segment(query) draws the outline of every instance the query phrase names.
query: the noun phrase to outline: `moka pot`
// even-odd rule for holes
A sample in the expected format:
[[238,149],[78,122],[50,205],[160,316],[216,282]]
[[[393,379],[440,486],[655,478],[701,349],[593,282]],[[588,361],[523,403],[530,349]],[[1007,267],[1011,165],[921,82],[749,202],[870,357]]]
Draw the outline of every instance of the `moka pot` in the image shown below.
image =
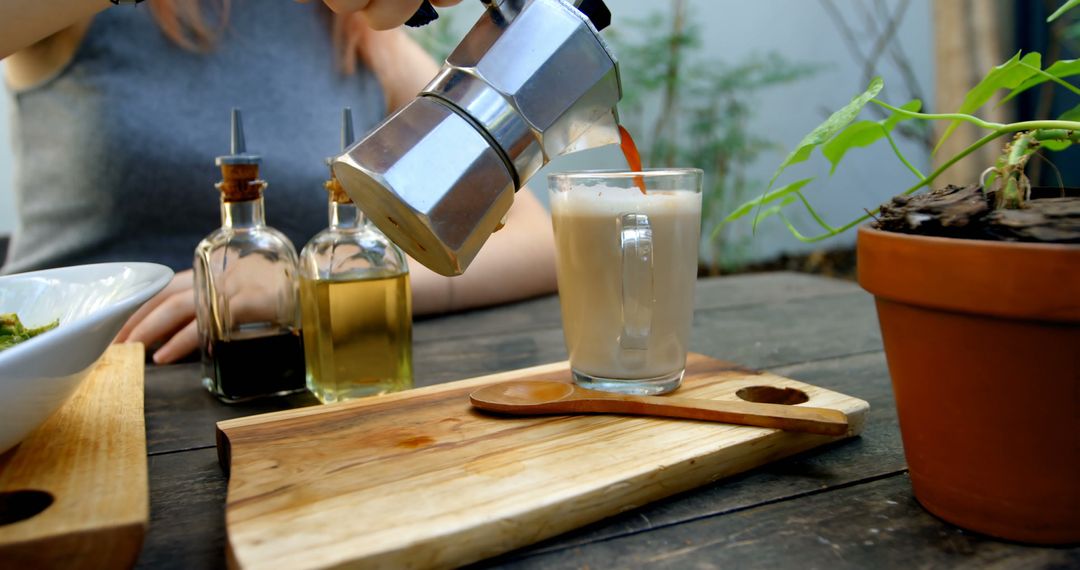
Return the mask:
[[616,59],[598,32],[611,17],[600,0],[484,0],[486,11],[446,61],[438,75],[409,103],[334,160],[332,169],[348,195],[377,227],[412,257],[440,274],[451,276],[463,273],[486,240],[501,224],[513,202],[515,192],[555,155],[619,142],[615,107],[622,94]]

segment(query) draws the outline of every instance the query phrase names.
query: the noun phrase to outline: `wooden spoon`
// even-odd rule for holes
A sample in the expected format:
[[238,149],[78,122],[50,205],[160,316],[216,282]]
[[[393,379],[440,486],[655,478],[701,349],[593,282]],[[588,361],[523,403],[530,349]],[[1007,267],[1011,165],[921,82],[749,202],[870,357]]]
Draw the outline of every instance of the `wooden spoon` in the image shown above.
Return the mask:
[[662,396],[644,396],[628,395],[585,389],[569,383],[556,381],[516,381],[487,386],[474,391],[470,396],[471,404],[480,409],[509,414],[528,415],[594,413],[607,413],[660,416],[713,421],[842,437],[848,433],[848,418],[843,412],[833,409],[727,400],[723,401]]

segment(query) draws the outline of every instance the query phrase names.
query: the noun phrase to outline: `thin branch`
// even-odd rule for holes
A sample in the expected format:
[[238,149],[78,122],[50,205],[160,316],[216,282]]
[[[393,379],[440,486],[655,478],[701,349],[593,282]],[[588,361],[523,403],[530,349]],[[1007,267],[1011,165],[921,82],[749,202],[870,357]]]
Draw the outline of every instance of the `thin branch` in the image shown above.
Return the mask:
[[884,29],[873,45],[864,65],[863,83],[868,83],[876,75],[877,63],[883,54],[886,48],[892,41],[896,35],[899,25],[907,9],[910,4],[910,0],[901,0],[898,4],[896,10],[889,16],[885,23]]
[[[876,60],[872,60],[863,54],[858,37],[842,13],[831,0],[818,0],[821,4],[838,30],[851,56],[865,69],[870,69],[871,76],[876,66]],[[893,53],[893,59],[900,71],[903,79],[908,86],[908,92],[915,94],[914,98],[924,100],[918,93],[920,89],[912,67],[903,52],[899,55]],[[896,132],[905,139],[914,140],[929,150],[933,146],[934,140],[931,131],[900,123],[896,128]],[[867,22],[867,26],[871,34],[879,35],[874,17],[860,2],[855,4],[863,10],[863,15]],[[870,112],[881,118],[888,116],[878,108],[871,108]],[[900,18],[896,17],[894,23],[886,24],[898,28]],[[896,50],[898,43],[893,41],[885,42]],[[907,0],[900,9],[906,10]],[[865,76],[864,83],[868,82],[869,76]],[[895,29],[892,33],[895,40]]]
[[1059,188],[1061,188],[1063,193],[1061,197],[1064,197],[1064,182],[1063,177],[1061,172],[1055,164],[1040,152],[1037,152],[1033,154],[1040,159],[1054,171],[1058,179]]
[[[682,39],[685,17],[685,0],[673,0],[673,10],[671,35],[669,39],[667,68],[664,81],[665,85],[661,109],[653,128],[653,148],[656,149],[658,145],[666,146],[666,157],[655,156],[655,152],[651,153],[653,159],[659,159],[656,163],[649,166],[672,166],[673,158],[670,153],[676,136],[675,123],[675,115],[678,104],[678,86],[680,79],[680,71]],[[663,136],[665,132],[671,135],[665,145]]]

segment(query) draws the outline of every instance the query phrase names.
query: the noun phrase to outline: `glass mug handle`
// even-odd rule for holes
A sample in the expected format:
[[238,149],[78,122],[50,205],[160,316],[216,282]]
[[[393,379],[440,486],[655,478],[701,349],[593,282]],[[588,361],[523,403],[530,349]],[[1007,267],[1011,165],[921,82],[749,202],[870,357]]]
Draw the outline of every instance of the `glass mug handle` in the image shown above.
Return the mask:
[[652,230],[648,216],[644,214],[626,213],[617,217],[622,257],[621,289],[622,329],[619,340],[620,348],[630,350],[647,350],[652,323],[654,299],[654,272]]

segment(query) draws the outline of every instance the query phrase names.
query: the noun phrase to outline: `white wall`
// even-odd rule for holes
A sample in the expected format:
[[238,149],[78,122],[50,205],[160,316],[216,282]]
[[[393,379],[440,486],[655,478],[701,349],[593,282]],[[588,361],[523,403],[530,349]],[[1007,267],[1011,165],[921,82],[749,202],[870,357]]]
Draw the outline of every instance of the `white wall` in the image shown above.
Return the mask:
[[[788,87],[763,92],[753,128],[782,145],[785,150],[766,154],[750,171],[751,178],[767,180],[785,153],[823,119],[827,110],[835,110],[863,89],[861,67],[853,60],[820,2],[809,0],[773,0],[755,3],[738,0],[690,0],[691,12],[702,27],[705,52],[732,61],[754,54],[775,51],[793,61],[821,62],[831,66],[815,76]],[[872,208],[906,186],[912,176],[894,158],[886,147],[855,151],[834,177],[828,177],[827,165],[821,159],[796,169],[788,180],[817,174],[819,181],[807,194],[831,222],[838,225],[860,215],[864,208]],[[928,97],[933,91],[933,72],[930,0],[913,0],[898,33]],[[775,218],[762,225],[752,241],[750,257],[769,258],[782,251],[805,251],[822,247],[838,247],[854,243],[853,232],[818,245],[802,244],[793,238]],[[14,228],[10,136],[0,134],[0,233],[10,233]],[[556,159],[545,171],[618,166],[621,161],[615,149],[603,149]],[[668,6],[667,2],[652,0],[608,0],[613,12],[613,27],[622,29],[630,19],[640,19]],[[455,27],[463,34],[475,19],[480,2],[467,2],[453,10]],[[9,132],[9,97],[0,98],[0,133]],[[925,152],[905,144],[909,157],[922,169],[929,162]],[[882,69],[887,85],[899,85],[894,68]],[[859,1],[871,6],[871,0],[841,0],[836,4],[846,10]],[[805,224],[807,217],[796,213],[795,218],[809,233],[814,227]],[[903,103],[902,93],[890,96],[886,87],[886,99]],[[542,172],[531,185],[541,189],[545,183]],[[635,62],[622,60],[620,66],[632,66]],[[898,0],[887,0],[887,4],[894,7]]]

